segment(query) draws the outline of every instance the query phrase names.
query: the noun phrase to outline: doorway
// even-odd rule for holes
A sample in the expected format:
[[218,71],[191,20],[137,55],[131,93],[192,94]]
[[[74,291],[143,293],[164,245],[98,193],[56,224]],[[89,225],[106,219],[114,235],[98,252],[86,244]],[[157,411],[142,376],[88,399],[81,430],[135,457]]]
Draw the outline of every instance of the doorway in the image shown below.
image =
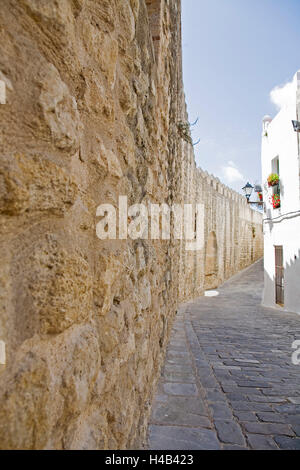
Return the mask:
[[213,289],[218,287],[218,257],[217,240],[216,235],[214,231],[211,231],[208,237],[206,249],[205,264],[205,290]]
[[275,246],[275,290],[276,304],[281,305],[279,306],[284,306],[284,277],[283,256],[283,246]]

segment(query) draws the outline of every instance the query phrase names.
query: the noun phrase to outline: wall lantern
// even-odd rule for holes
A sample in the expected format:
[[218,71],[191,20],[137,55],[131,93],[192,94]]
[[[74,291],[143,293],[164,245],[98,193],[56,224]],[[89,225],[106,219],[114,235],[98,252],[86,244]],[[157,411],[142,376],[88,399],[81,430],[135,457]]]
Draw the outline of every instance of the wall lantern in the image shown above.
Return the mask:
[[242,189],[247,199],[247,200],[249,204],[249,200],[251,195],[254,188],[248,181],[247,183]]
[[300,122],[298,121],[292,120],[293,127],[295,132],[300,132]]
[[244,193],[247,200],[248,204],[254,204],[262,207],[263,203],[260,199],[260,201],[250,201],[250,198],[254,189],[256,193],[258,193],[262,192],[262,189],[260,185],[255,185],[255,189],[248,181],[247,183],[242,189]]

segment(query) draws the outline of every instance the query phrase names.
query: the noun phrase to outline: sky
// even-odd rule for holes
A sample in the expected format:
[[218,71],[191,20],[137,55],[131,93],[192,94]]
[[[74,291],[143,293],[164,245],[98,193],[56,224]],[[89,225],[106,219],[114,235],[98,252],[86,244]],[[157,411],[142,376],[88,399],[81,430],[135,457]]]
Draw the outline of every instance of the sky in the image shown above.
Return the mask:
[[247,181],[253,184],[261,182],[260,153],[263,115],[270,114],[273,118],[279,110],[280,99],[287,87],[274,93],[274,88],[282,86],[291,81],[296,71],[300,69],[300,0],[182,0],[183,56],[183,70],[185,91],[190,123],[200,118],[192,133],[194,143],[200,138],[200,143],[194,147],[197,165],[220,178],[223,182],[239,192]]

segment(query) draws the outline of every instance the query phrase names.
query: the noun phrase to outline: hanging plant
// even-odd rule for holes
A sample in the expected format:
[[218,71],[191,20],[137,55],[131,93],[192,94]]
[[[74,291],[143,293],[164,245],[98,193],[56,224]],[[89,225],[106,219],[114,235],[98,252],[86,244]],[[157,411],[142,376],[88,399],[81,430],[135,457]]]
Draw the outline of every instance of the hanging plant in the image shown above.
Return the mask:
[[258,196],[261,203],[263,200],[263,195],[260,191],[258,194]]
[[188,122],[186,122],[180,121],[177,125],[180,137],[186,141],[187,142],[191,144],[193,143],[192,140],[190,133],[190,126]]
[[275,173],[271,173],[273,174],[270,174],[267,180],[268,182],[268,186],[271,187],[277,185],[279,182],[279,175]]
[[271,198],[271,202],[274,209],[279,208],[281,204],[281,202],[279,194],[274,194]]

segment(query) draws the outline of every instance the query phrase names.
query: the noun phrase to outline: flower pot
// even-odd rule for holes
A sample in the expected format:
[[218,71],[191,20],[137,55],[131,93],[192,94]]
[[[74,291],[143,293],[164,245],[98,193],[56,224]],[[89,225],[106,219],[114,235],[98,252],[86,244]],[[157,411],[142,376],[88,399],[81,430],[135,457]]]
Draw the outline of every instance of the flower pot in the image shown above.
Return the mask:
[[279,175],[276,173],[271,173],[268,178],[267,180],[269,188],[270,187],[275,186],[279,184]]
[[271,199],[271,204],[272,202],[273,209],[279,208],[281,206],[281,202],[279,194],[274,194]]
[[277,181],[272,181],[268,182],[268,186],[271,187],[278,186],[279,182],[279,180],[275,180]]

